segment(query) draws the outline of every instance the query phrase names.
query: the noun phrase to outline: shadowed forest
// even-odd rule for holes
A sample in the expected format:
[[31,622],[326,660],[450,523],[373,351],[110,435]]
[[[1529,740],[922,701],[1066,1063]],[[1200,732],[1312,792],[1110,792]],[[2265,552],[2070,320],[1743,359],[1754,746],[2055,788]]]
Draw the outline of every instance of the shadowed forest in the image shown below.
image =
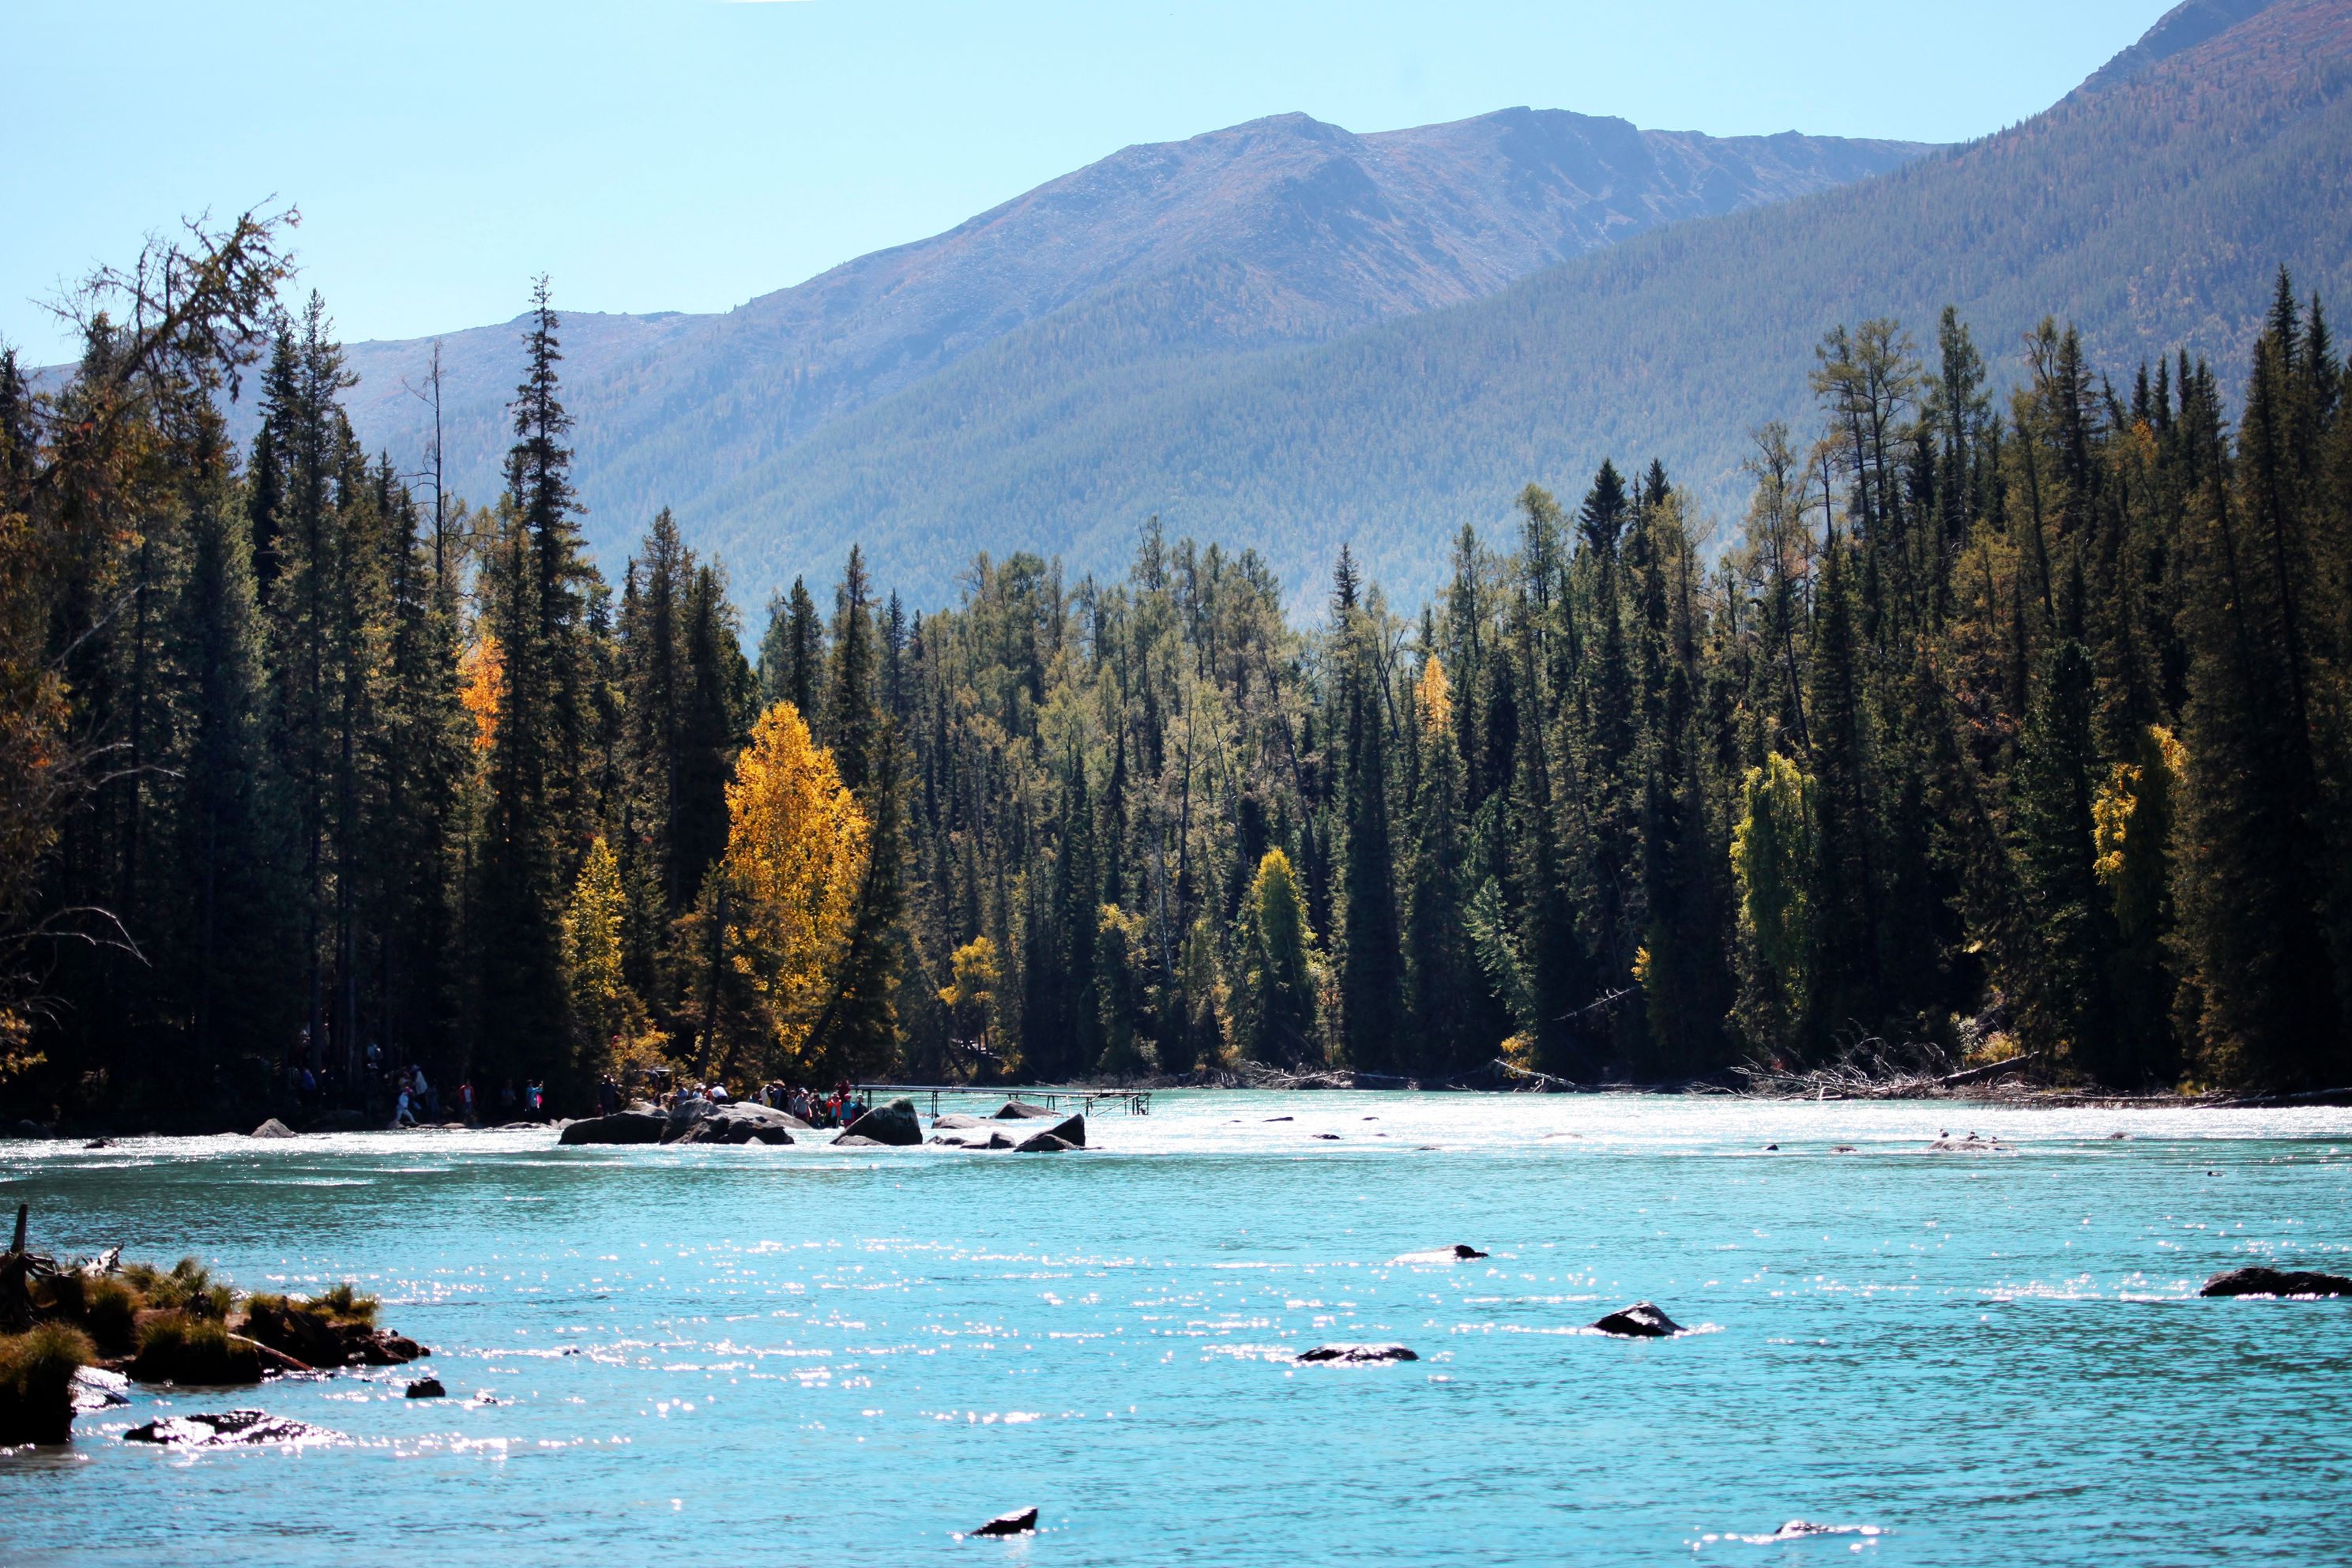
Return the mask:
[[[1694,502],[1641,453],[1601,467],[1581,495],[1525,490],[1513,538],[1428,524],[1451,573],[1429,604],[1392,605],[1342,549],[1325,583],[1285,586],[1256,554],[1141,529],[1124,580],[1076,579],[1026,553],[973,560],[952,608],[909,608],[848,549],[842,580],[779,594],[752,625],[664,513],[609,577],[583,549],[561,381],[561,325],[541,285],[500,495],[475,507],[362,449],[339,401],[349,383],[324,307],[295,298],[279,229],[247,219],[93,280],[79,373],[46,392],[0,363],[0,1086],[21,1112],[207,1125],[273,1100],[307,1066],[330,1102],[355,1097],[370,1050],[455,1083],[541,1079],[568,1112],[604,1071],[661,1066],[726,1079],[1140,1079],[1262,1063],[1443,1080],[1507,1065],[1580,1082],[1680,1082],[1843,1061],[1958,1068],[2028,1052],[2063,1080],[2121,1087],[2311,1088],[2352,1082],[2352,417],[2323,312],[2284,276],[2242,389],[2189,361],[2095,366],[2062,322],[2031,338],[2020,389],[1996,405],[1967,322],[1862,321],[1827,335],[1810,366],[1817,419],[1755,430],[1740,542],[1709,561]],[[249,447],[226,434],[232,393],[262,415]]]

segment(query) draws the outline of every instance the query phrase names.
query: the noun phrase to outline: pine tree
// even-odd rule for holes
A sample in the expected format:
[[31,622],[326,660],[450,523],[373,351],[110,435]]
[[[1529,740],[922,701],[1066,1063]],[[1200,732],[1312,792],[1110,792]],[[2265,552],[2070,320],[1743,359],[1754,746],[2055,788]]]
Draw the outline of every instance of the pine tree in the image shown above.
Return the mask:
[[1360,1068],[1386,1072],[1402,1065],[1402,956],[1397,916],[1394,856],[1390,829],[1383,679],[1364,612],[1356,607],[1352,560],[1343,549],[1339,567],[1334,606],[1344,706],[1345,871],[1339,999],[1341,1038],[1352,1061]]
[[488,765],[488,804],[475,907],[480,962],[478,1056],[489,1074],[576,1077],[559,926],[574,859],[586,850],[583,778],[587,725],[583,591],[593,572],[581,556],[565,435],[572,423],[559,397],[557,319],[544,278],[536,287],[525,379],[518,387],[499,538],[485,566],[488,629],[500,652],[500,703]]
[[2080,642],[2069,637],[2052,649],[2038,677],[2019,751],[2013,829],[2028,919],[2038,936],[2013,980],[2023,1006],[2021,1021],[2028,1045],[2062,1055],[2095,1082],[2121,1082],[2126,1066],[2115,1029],[2113,916],[2108,898],[2097,883],[2092,775],[2097,760],[2092,735],[2093,674],[2089,654]]

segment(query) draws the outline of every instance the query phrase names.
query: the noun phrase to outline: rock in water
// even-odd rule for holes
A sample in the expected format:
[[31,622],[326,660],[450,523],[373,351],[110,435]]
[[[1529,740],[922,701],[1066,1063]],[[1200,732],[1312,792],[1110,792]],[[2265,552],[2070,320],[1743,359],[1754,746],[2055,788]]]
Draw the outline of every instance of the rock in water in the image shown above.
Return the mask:
[[1622,1337],[1670,1337],[1685,1331],[1653,1302],[1644,1301],[1606,1315],[1591,1326],[1605,1333]]
[[919,1118],[910,1099],[899,1098],[870,1110],[856,1119],[835,1143],[845,1144],[853,1137],[862,1138],[877,1144],[897,1146],[919,1145],[923,1140]]
[[975,1129],[989,1126],[991,1119],[980,1117],[966,1113],[951,1113],[939,1116],[933,1120],[932,1128],[935,1133],[945,1131]]
[[409,1382],[405,1391],[405,1397],[412,1399],[440,1398],[446,1396],[446,1387],[437,1378],[430,1375]]
[[1402,1254],[1390,1260],[1393,1264],[1445,1264],[1488,1258],[1489,1254],[1466,1244],[1458,1243],[1454,1246]]
[[605,1116],[583,1119],[565,1124],[559,1134],[559,1143],[567,1145],[656,1144],[661,1142],[669,1125],[667,1117],[655,1113],[625,1111]]
[[124,1432],[124,1440],[182,1447],[217,1447],[314,1443],[336,1439],[337,1434],[299,1421],[277,1417],[254,1410],[235,1410],[217,1414],[199,1414],[159,1419]]
[[2001,1143],[1998,1138],[1983,1138],[1973,1132],[1963,1138],[1944,1134],[1927,1145],[1928,1152],[1968,1154],[2011,1154],[2015,1152],[2012,1145]]
[[1417,1361],[1418,1354],[1407,1347],[1398,1343],[1332,1343],[1318,1346],[1300,1354],[1296,1360],[1302,1364],[1368,1364]]
[[1011,1100],[998,1112],[994,1113],[994,1119],[1004,1120],[1059,1118],[1063,1113],[1055,1110]]
[[2352,1296],[2352,1278],[2319,1272],[2279,1270],[2261,1266],[2252,1266],[2215,1274],[2199,1291],[2203,1297],[2231,1297],[2252,1295],[2321,1297]]
[[270,1117],[255,1128],[250,1136],[257,1138],[282,1139],[298,1136],[292,1130],[276,1117]]
[[128,1405],[128,1378],[121,1374],[93,1366],[83,1366],[75,1372],[70,1391],[74,1410],[85,1412]]
[[971,1531],[971,1535],[999,1537],[1034,1533],[1040,1511],[1032,1507],[997,1516]]
[[791,1133],[795,1127],[805,1131],[805,1124],[784,1113],[754,1103],[722,1107],[691,1124],[683,1133],[667,1142],[696,1143],[789,1145],[793,1142]]
[[1047,1131],[1035,1134],[1015,1145],[1017,1152],[1059,1152],[1071,1150],[1081,1146],[1059,1136],[1054,1132]]

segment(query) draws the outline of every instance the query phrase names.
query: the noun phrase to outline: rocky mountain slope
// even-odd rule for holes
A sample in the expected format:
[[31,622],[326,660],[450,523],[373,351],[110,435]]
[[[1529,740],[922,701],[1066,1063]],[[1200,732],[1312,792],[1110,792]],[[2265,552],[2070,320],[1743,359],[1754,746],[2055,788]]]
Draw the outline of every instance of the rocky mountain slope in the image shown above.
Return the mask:
[[[1884,315],[1900,319],[1928,346],[1940,308],[1957,305],[2000,375],[2019,373],[2022,337],[2047,313],[2079,324],[2096,364],[2118,372],[2180,347],[2216,359],[2232,392],[2280,265],[2333,302],[2352,289],[2352,0],[2190,0],[2110,68],[2046,113],[1973,144],[1916,160],[1892,174],[1780,204],[1663,227],[1530,277],[1489,298],[1381,324],[1334,341],[1202,356],[1150,342],[1142,324],[1166,316],[1138,285],[1105,292],[997,340],[948,371],[832,425],[717,490],[696,517],[699,534],[753,583],[831,560],[850,536],[866,540],[883,579],[937,595],[974,550],[1060,552],[1073,570],[1118,568],[1144,517],[1158,513],[1171,531],[1260,549],[1290,584],[1313,591],[1343,540],[1393,590],[1412,598],[1433,580],[1458,526],[1508,527],[1511,497],[1530,479],[1578,495],[1603,455],[1642,465],[1657,455],[1729,527],[1743,506],[1748,432],[1773,416],[1811,430],[1816,418],[1805,378],[1824,329]],[[1214,293],[1216,281],[1183,275],[1150,287]]]
[[[1517,109],[1449,124],[1363,136],[1291,113],[1175,142],[1129,148],[1007,203],[934,238],[866,256],[721,315],[566,316],[564,371],[593,541],[613,567],[657,506],[673,505],[691,535],[714,517],[722,491],[757,507],[745,485],[800,442],[879,400],[918,387],[1012,332],[1091,333],[1115,315],[1114,336],[1094,345],[1096,358],[1132,369],[1172,352],[1192,359],[1328,340],[1373,323],[1484,297],[1536,270],[1660,225],[1784,200],[1890,170],[1927,150],[1916,144],[1796,136],[1728,139],[1638,130],[1622,120]],[[494,494],[520,350],[516,324],[451,333],[443,340],[445,452],[454,490],[479,501]],[[421,465],[431,413],[418,396],[431,357],[427,341],[353,344],[352,411],[364,438],[409,468]]]

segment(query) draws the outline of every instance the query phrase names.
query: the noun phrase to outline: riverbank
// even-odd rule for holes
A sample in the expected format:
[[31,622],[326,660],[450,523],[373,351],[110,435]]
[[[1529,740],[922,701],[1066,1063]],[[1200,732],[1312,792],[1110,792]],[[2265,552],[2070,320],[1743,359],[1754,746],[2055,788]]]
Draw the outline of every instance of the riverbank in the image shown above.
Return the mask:
[[[2032,1108],[2249,1109],[2352,1106],[2352,1086],[2274,1094],[2087,1087],[2052,1082],[2038,1061],[2028,1056],[1944,1074],[1828,1068],[1801,1072],[1740,1070],[1699,1079],[1661,1082],[1568,1080],[1495,1060],[1473,1071],[1447,1078],[1419,1078],[1341,1068],[1293,1071],[1250,1061],[1181,1075],[1090,1079],[1047,1085],[971,1083],[961,1088],[971,1094],[1150,1093],[1171,1090],[1378,1092],[1485,1095],[1657,1095],[1780,1102],[1949,1101]],[[220,1122],[187,1118],[134,1123],[99,1117],[65,1119],[52,1124],[0,1115],[0,1139],[79,1141],[95,1145],[128,1137],[243,1134],[261,1137],[358,1132],[425,1132],[559,1131],[575,1117],[480,1124],[449,1120],[395,1129],[383,1126],[352,1109],[333,1108],[313,1113],[260,1107],[260,1121],[248,1124],[249,1110]],[[860,1087],[886,1095],[899,1086],[878,1081]]]

